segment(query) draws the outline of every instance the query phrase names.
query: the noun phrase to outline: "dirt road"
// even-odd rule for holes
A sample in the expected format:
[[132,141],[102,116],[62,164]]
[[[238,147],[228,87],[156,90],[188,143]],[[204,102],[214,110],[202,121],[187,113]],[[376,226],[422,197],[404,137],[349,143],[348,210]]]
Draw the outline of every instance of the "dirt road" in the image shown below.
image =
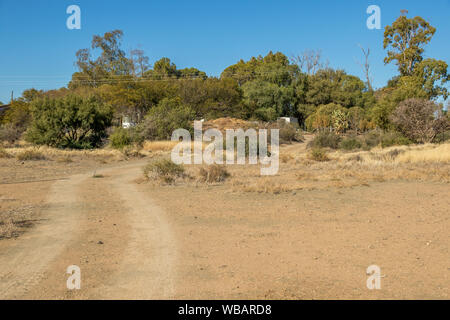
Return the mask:
[[[90,174],[76,175],[66,180],[61,180],[54,184],[48,197],[47,208],[36,227],[16,240],[8,240],[0,242],[0,299],[30,298],[35,299],[48,298],[52,299],[69,298],[89,299],[130,298],[145,299],[174,297],[173,281],[175,270],[176,244],[162,210],[153,204],[149,198],[139,192],[134,181],[141,173],[142,162],[96,172],[97,179]],[[83,290],[67,291],[66,281],[69,276],[65,271],[69,265],[78,265],[81,269]]]
[[[31,197],[49,191],[37,224],[19,237],[0,241],[0,299],[270,299],[409,299],[448,299],[450,284],[449,251],[448,184],[436,182],[404,181],[389,181],[354,187],[302,190],[278,194],[235,192],[230,184],[204,185],[153,186],[136,183],[145,161],[135,161],[97,171],[75,175],[42,189],[36,184],[15,186],[15,192],[2,192],[6,198],[19,198],[17,188],[28,188]],[[381,290],[367,290],[366,268],[373,264],[380,265],[383,276]],[[67,267],[75,264],[81,268],[81,290],[67,290],[66,283],[68,278]],[[243,176],[242,169],[230,168],[234,177]]]

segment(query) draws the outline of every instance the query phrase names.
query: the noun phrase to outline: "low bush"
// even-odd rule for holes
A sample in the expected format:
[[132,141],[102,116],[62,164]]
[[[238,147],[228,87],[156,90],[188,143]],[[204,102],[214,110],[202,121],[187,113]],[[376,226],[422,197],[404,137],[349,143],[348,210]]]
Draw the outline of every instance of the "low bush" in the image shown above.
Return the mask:
[[362,147],[362,143],[361,142],[358,138],[354,137],[346,137],[348,138],[344,138],[339,144],[339,148],[342,149],[349,151],[357,149],[359,149]]
[[442,132],[438,134],[437,134],[433,140],[433,143],[442,143],[447,141],[450,140],[450,131],[444,131],[446,132]]
[[365,150],[369,150],[379,145],[383,148],[399,145],[408,145],[412,143],[412,141],[402,135],[401,133],[393,131],[384,133],[378,130],[374,130],[368,132],[361,137],[362,147]]
[[209,183],[222,182],[226,180],[230,175],[229,173],[224,166],[216,164],[214,164],[209,166],[200,168],[199,173],[200,178],[199,179],[200,181]]
[[174,183],[178,179],[186,177],[184,168],[182,165],[178,165],[174,163],[169,159],[162,159],[160,160],[155,160],[146,165],[143,170],[144,172],[144,176],[148,179],[155,179],[168,184]]
[[284,120],[282,121],[278,121],[279,135],[280,143],[290,143],[294,141],[298,141],[299,142],[303,141],[303,137],[301,133],[298,129],[298,125],[296,126],[292,124],[288,123],[287,124]]
[[313,148],[309,154],[309,158],[312,160],[321,162],[328,161],[330,160],[324,150],[319,148]]
[[109,136],[110,144],[113,148],[122,150],[123,149],[134,144],[142,146],[143,140],[138,129],[136,128],[129,128],[127,129],[120,127],[114,129],[113,133]]
[[21,161],[31,161],[46,160],[46,157],[40,151],[32,150],[27,150],[17,154],[17,159]]
[[381,147],[384,148],[392,146],[408,145],[412,143],[412,141],[397,132],[390,132],[383,134],[381,138]]
[[126,146],[129,146],[132,142],[132,138],[128,129],[126,129],[119,127],[120,128],[116,128],[109,138],[111,146],[116,149],[122,149]]
[[326,148],[337,149],[341,140],[340,136],[336,134],[333,132],[322,132],[318,134],[314,137],[314,138],[308,145],[308,147],[317,148]]
[[374,130],[366,133],[362,136],[363,145],[363,149],[365,150],[369,150],[377,146],[381,143],[382,133],[379,131]]

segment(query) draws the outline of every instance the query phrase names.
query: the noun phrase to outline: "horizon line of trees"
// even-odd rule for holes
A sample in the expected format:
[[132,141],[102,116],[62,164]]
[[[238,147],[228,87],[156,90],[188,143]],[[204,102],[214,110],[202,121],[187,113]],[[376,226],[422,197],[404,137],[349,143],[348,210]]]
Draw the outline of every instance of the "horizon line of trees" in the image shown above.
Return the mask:
[[[406,126],[398,122],[412,117],[421,117],[430,121],[440,118],[440,129],[448,130],[448,114],[443,105],[435,103],[440,99],[446,100],[448,96],[447,83],[450,79],[445,61],[424,57],[424,48],[431,40],[437,30],[421,17],[408,18],[404,12],[399,18],[385,28],[383,46],[388,51],[384,63],[396,63],[399,72],[385,87],[375,90],[371,84],[369,50],[361,47],[365,58],[363,68],[366,82],[340,69],[331,68],[323,61],[320,51],[307,50],[300,55],[290,58],[280,52],[254,57],[247,61],[241,60],[225,69],[219,77],[208,77],[206,73],[195,68],[179,69],[169,58],[163,57],[151,66],[145,52],[139,49],[132,50],[128,56],[121,48],[122,30],[116,30],[93,36],[90,48],[77,50],[75,64],[78,68],[67,87],[48,91],[29,89],[13,102],[13,106],[0,119],[4,126],[17,129],[18,135],[28,130],[28,136],[38,137],[31,140],[37,143],[46,143],[39,136],[48,134],[45,123],[60,123],[63,137],[71,134],[79,137],[79,130],[87,131],[81,135],[89,141],[97,141],[90,146],[96,146],[104,133],[98,134],[96,130],[105,131],[117,117],[126,116],[138,123],[155,121],[156,110],[170,114],[173,120],[179,112],[185,124],[187,119],[213,119],[221,117],[231,117],[269,122],[283,116],[296,117],[303,128],[309,131],[331,129],[339,133],[349,130],[361,132],[376,128],[384,130],[403,130]],[[432,102],[433,106],[417,107],[411,110],[428,114],[415,115],[403,105],[402,112],[410,112],[409,118],[398,114],[399,105],[409,99],[420,99],[407,105],[417,106],[417,101]],[[65,126],[51,117],[64,117],[64,113],[52,109],[74,110],[72,118]],[[72,147],[86,145],[78,142],[65,144]],[[66,125],[75,126],[76,130],[67,129]],[[101,117],[101,125],[96,121]]]

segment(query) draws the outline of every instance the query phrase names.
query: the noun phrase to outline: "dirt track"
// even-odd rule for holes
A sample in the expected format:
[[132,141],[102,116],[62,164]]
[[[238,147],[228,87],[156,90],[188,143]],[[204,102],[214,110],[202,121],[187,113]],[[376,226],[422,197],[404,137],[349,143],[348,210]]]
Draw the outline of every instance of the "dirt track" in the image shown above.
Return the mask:
[[[137,161],[97,171],[98,178],[93,178],[92,173],[78,174],[52,184],[38,223],[18,238],[0,241],[0,299],[168,299],[172,298],[195,299],[335,299],[388,298],[448,299],[450,283],[448,259],[449,200],[447,184],[422,182],[387,182],[347,189],[307,190],[277,195],[231,192],[228,186],[199,186],[155,187],[136,183],[145,161]],[[383,273],[382,290],[369,291],[366,287],[366,268],[372,264],[380,265]],[[71,265],[79,265],[82,277],[81,290],[66,290],[66,268]],[[28,188],[29,196],[44,192],[34,185],[15,185],[15,189]]]
[[[144,299],[173,297],[173,277],[176,254],[176,244],[161,210],[137,190],[134,180],[141,174],[141,163],[96,172],[104,177],[94,178],[89,174],[76,175],[67,180],[61,180],[54,184],[48,198],[48,204],[39,224],[29,232],[16,240],[4,241],[0,244],[0,298],[30,298],[34,299],[47,298],[57,299],[62,298],[131,298]],[[83,290],[69,291],[65,288],[68,275],[64,272],[69,265],[78,265],[81,269]]]

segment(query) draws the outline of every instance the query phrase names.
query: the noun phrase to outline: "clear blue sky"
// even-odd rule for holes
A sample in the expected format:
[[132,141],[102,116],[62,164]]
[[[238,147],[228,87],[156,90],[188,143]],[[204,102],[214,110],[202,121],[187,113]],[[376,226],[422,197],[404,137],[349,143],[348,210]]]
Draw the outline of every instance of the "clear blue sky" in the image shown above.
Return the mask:
[[[417,1],[413,0],[380,1],[350,0],[342,1],[260,0],[256,1],[236,0],[207,1],[101,0],[0,0],[0,101],[8,102],[12,89],[18,97],[26,88],[53,89],[67,85],[74,70],[75,53],[78,49],[89,47],[93,35],[116,29],[122,29],[124,33],[123,49],[127,50],[140,46],[153,62],[163,56],[169,57],[179,68],[196,67],[204,71],[209,75],[218,76],[224,68],[243,59],[273,51],[280,51],[289,56],[299,53],[306,49],[321,49],[324,57],[330,61],[330,66],[345,69],[348,73],[363,77],[362,71],[356,61],[363,59],[358,44],[371,48],[371,64],[375,87],[382,87],[396,72],[395,66],[384,66],[383,59],[385,52],[382,47],[383,28],[398,17],[401,9],[409,9],[409,16],[421,15],[438,29],[430,45],[426,49],[425,56],[450,61],[450,0]],[[382,30],[369,30],[366,26],[366,9],[371,3],[380,6]],[[66,9],[71,3],[81,7],[81,30],[68,30],[66,26]]]

